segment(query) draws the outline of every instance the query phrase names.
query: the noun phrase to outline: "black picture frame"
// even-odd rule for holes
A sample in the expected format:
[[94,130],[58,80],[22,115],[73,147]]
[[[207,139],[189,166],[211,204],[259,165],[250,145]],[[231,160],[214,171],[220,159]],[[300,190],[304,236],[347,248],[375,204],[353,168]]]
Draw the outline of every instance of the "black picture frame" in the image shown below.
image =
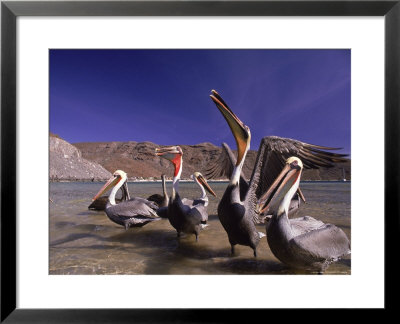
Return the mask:
[[[16,302],[16,188],[16,51],[16,19],[20,16],[384,16],[385,22],[385,182],[385,309],[391,309],[395,302],[388,297],[398,282],[397,276],[391,265],[392,259],[389,252],[394,243],[393,238],[399,237],[399,163],[400,148],[399,144],[400,108],[400,0],[390,1],[326,1],[322,0],[306,1],[263,1],[168,1],[1,1],[1,8],[1,296],[1,322],[10,323],[60,323],[115,322],[119,323],[132,322],[221,322],[232,321],[239,316],[238,312],[249,312],[250,310],[213,310],[211,315],[203,310],[173,309],[35,309],[16,309]],[[265,316],[265,310],[252,310],[251,317]]]

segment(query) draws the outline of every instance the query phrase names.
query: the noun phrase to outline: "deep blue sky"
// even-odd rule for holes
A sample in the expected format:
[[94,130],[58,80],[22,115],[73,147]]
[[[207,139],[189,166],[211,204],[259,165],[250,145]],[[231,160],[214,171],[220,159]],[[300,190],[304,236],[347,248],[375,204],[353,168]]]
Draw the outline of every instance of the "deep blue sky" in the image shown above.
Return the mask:
[[350,153],[350,113],[351,57],[350,50],[50,50],[50,130],[70,142],[127,141],[150,141],[162,145],[212,143],[219,145],[223,140],[235,148],[234,139],[223,117],[209,97],[211,89],[217,90],[231,108],[245,124],[249,126],[252,134],[251,149],[257,149],[261,138],[267,135],[274,135],[293,138],[311,143],[344,148],[341,152]]

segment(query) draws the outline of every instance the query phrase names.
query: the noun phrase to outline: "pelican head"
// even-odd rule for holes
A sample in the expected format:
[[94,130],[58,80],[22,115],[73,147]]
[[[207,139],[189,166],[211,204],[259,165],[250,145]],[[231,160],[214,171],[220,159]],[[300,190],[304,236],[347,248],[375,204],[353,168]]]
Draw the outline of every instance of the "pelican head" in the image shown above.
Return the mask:
[[207,181],[200,172],[194,172],[193,176],[192,174],[192,179],[193,179],[204,188],[212,195],[215,197],[217,197],[215,193],[212,189],[207,182]]
[[175,172],[174,176],[177,176],[181,167],[182,161],[183,152],[180,146],[170,146],[168,147],[157,148],[156,147],[155,152],[156,155],[168,160],[175,166]]
[[236,142],[238,151],[238,156],[236,164],[237,167],[241,163],[246,153],[250,146],[251,135],[249,127],[244,124],[233,112],[226,104],[215,90],[212,90],[212,95],[210,95],[211,99],[213,100],[217,107],[220,111],[227,122],[232,132]]
[[124,184],[127,178],[127,174],[124,171],[120,170],[116,170],[113,174],[112,176],[100,190],[92,200],[94,201],[95,200],[99,197],[105,192],[106,192],[111,188],[115,186],[120,183],[122,184],[120,185]]
[[256,208],[256,212],[260,214],[271,208],[275,209],[276,206],[281,204],[284,199],[284,207],[287,212],[290,201],[298,188],[299,185],[301,172],[303,168],[303,164],[301,160],[296,157],[291,157],[286,160],[284,168],[264,195],[258,200]]

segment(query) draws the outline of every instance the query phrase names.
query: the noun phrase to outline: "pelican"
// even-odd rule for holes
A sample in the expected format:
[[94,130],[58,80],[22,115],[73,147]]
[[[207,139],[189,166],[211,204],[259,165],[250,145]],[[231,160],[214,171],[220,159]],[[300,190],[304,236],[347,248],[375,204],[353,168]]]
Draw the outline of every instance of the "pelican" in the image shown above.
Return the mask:
[[206,180],[203,175],[199,172],[193,172],[195,173],[191,175],[191,179],[195,181],[195,183],[199,186],[202,193],[202,195],[200,198],[192,200],[192,199],[183,198],[182,201],[183,204],[191,206],[199,205],[203,205],[206,207],[208,206],[209,202],[207,194],[205,188],[207,188],[209,192],[213,192],[212,193],[216,198],[216,195],[212,189],[209,186]]
[[[221,175],[230,177],[234,167],[236,163],[236,158],[234,154],[227,143],[222,143],[222,153],[219,157],[217,162],[207,170],[207,176],[212,178],[221,176]],[[302,192],[299,187],[296,193],[291,201],[289,209],[289,215],[294,212],[300,207],[301,201],[306,202],[305,198]],[[240,177],[240,190],[241,198],[245,196],[247,190],[249,185],[242,171]],[[258,215],[258,219],[260,223],[266,223],[272,216],[272,211],[268,209],[268,214],[264,214]]]
[[168,205],[169,199],[166,188],[165,178],[165,174],[163,174],[161,175],[162,183],[162,187],[163,193],[162,197],[160,194],[154,194],[148,197],[147,200],[152,201],[153,201],[160,207],[167,207]]
[[[251,136],[250,129],[232,111],[216,91],[212,90],[211,98],[229,125],[235,139],[237,147],[237,158],[233,169],[229,159],[225,159],[223,164],[219,159],[215,165],[210,167],[209,174],[213,174],[230,176],[230,182],[218,206],[218,214],[220,221],[228,235],[232,256],[236,244],[252,247],[255,258],[257,254],[256,249],[260,239],[264,234],[256,230],[255,224],[260,223],[259,213],[256,209],[257,200],[267,191],[280,171],[286,159],[290,156],[297,156],[302,158],[306,168],[317,168],[321,166],[333,166],[334,162],[345,162],[344,155],[323,151],[333,149],[331,148],[314,145],[291,139],[273,136],[265,137],[261,140],[255,165],[248,184],[241,176],[246,155],[250,147]],[[269,209],[263,209],[263,214],[268,214]]]
[[147,200],[152,201],[153,201],[157,204],[159,208],[157,210],[157,215],[163,218],[168,218],[167,214],[169,199],[166,188],[165,177],[165,173],[161,175],[162,182],[163,196],[162,196],[158,194],[154,194],[148,197]]
[[[206,209],[206,204],[204,198],[199,201],[195,201],[186,200],[186,205],[183,199],[180,198],[178,191],[179,182],[182,171],[182,167],[183,161],[182,157],[183,153],[182,149],[178,146],[170,146],[172,147],[158,148],[156,150],[156,155],[160,156],[170,161],[175,166],[174,174],[172,195],[169,202],[168,209],[168,218],[172,226],[176,229],[178,238],[182,233],[195,234],[197,242],[201,228],[202,229],[207,225],[208,215]],[[199,174],[195,181],[202,187],[203,187],[212,195],[216,196],[214,192],[207,183],[205,179]]]
[[[91,203],[88,207],[88,209],[92,210],[96,210],[100,211],[105,210],[108,200],[108,196],[102,196],[100,197],[99,197]],[[122,193],[122,197],[120,198],[115,198],[116,203],[119,203],[130,199],[129,192],[127,188],[126,181],[123,186],[121,188]]]
[[107,182],[100,190],[92,200],[96,200],[99,196],[113,187],[114,187],[109,195],[107,204],[105,210],[105,212],[110,220],[118,224],[124,226],[126,230],[130,227],[138,227],[143,226],[150,222],[155,221],[160,219],[157,215],[155,210],[157,207],[154,202],[151,202],[143,198],[136,197],[126,201],[116,204],[115,199],[116,192],[124,185],[127,191],[127,176],[125,172],[121,170],[117,170]]
[[326,224],[309,216],[303,218],[299,218],[289,221],[288,214],[289,205],[291,198],[298,188],[303,167],[302,161],[296,157],[291,157],[287,159],[285,166],[267,192],[261,197],[257,203],[257,209],[260,212],[272,206],[274,213],[267,227],[267,237],[268,243],[273,254],[282,262],[292,267],[297,268],[317,271],[321,273],[325,271],[329,265],[344,256],[351,253],[350,248],[350,241],[344,232],[339,228],[331,224]]

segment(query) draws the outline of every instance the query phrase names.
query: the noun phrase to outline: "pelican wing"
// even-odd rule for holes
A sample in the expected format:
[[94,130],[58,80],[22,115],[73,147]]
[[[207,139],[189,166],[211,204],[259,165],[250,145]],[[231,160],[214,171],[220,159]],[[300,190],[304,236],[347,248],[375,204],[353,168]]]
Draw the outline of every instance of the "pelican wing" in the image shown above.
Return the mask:
[[295,236],[298,236],[306,233],[323,227],[327,225],[321,221],[309,216],[305,216],[303,217],[302,217],[290,219],[290,223],[292,227],[293,232]]
[[156,213],[149,203],[146,199],[140,198],[134,198],[132,199],[121,203],[108,208],[108,212],[113,214],[115,216],[130,218],[138,216],[157,217]]
[[192,207],[194,203],[194,200],[193,199],[183,198],[181,199],[182,203],[182,204]]
[[[237,159],[227,143],[222,143],[222,151],[218,158],[215,162],[210,165],[206,172],[206,178],[213,179],[217,178],[222,177],[230,178],[237,160]],[[243,172],[241,172],[240,181],[240,195],[243,200],[244,196],[248,189],[248,183],[245,178]]]
[[146,199],[149,201],[152,201],[156,203],[159,207],[160,206],[164,198],[164,197],[159,194],[154,194],[150,196]]
[[327,224],[324,226],[295,237],[290,242],[290,248],[297,252],[295,253],[300,255],[300,254],[314,258],[326,259],[328,260],[332,259],[334,260],[350,253],[350,243],[345,233],[339,228],[331,224]]
[[199,205],[205,205],[206,203],[206,201],[201,199],[192,199],[184,198],[181,200],[183,204],[188,206],[192,208],[193,207],[195,207]]
[[196,224],[201,223],[205,224],[208,220],[208,215],[207,210],[205,206],[200,204],[201,205],[197,205],[191,208],[189,214],[193,219],[193,220]]
[[305,168],[333,167],[334,163],[347,161],[344,154],[340,154],[329,152],[327,150],[336,150],[337,148],[326,147],[310,144],[296,140],[274,136],[263,137],[260,144],[256,161],[250,181],[248,190],[246,196],[246,201],[253,209],[257,201],[268,189],[282,170],[285,164],[286,159],[292,156],[297,157],[301,159]]
[[210,164],[205,174],[207,178],[212,179],[223,177],[230,178],[234,168],[236,162],[236,158],[227,143],[222,143],[222,150],[217,160]]
[[156,210],[154,209],[158,209],[158,208],[157,204],[153,201],[150,201],[144,198],[139,197],[135,197],[127,201],[134,201],[138,203],[140,202],[140,203],[144,204],[150,208]]

